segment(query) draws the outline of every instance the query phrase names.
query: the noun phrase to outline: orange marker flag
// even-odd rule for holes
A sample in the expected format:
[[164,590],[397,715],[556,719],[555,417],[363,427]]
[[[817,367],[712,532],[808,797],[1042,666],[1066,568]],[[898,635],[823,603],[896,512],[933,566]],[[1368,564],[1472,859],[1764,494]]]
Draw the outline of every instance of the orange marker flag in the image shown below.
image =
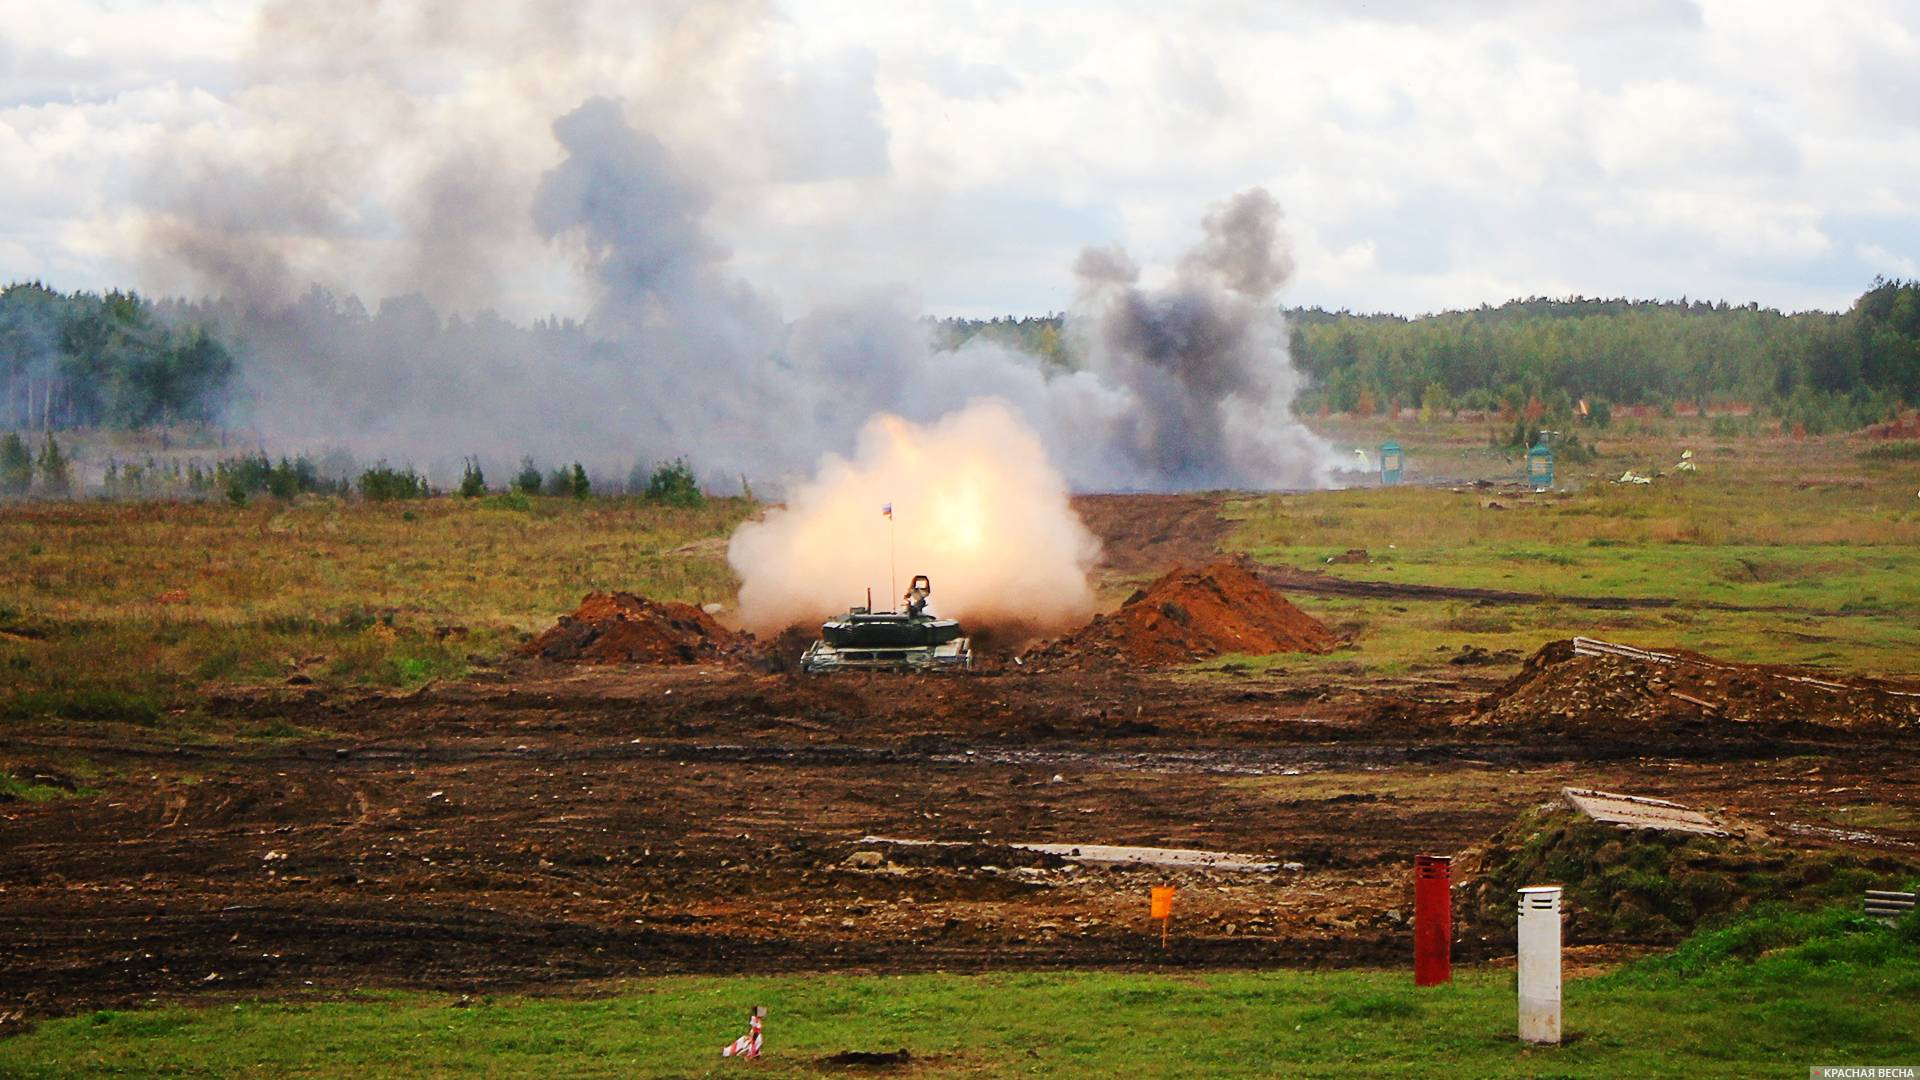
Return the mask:
[[1162,943],[1163,949],[1167,947],[1168,931],[1175,890],[1174,885],[1151,887],[1151,896],[1150,917],[1162,921]]

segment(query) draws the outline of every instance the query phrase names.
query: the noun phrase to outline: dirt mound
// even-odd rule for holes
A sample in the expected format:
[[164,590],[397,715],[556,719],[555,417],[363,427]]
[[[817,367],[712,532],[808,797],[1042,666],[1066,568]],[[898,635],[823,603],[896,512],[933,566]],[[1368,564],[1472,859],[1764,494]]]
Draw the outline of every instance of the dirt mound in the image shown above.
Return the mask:
[[1917,868],[1913,859],[1834,848],[1794,848],[1752,829],[1724,837],[1617,827],[1580,816],[1559,802],[1525,812],[1455,868],[1462,882],[1456,916],[1465,937],[1510,946],[1514,936],[1514,896],[1522,886],[1551,883],[1565,887],[1567,932],[1571,940],[1672,944],[1701,923],[1770,900],[1802,905],[1858,898],[1862,889],[1903,887]]
[[1028,655],[1027,661],[1045,667],[1075,667],[1116,661],[1131,666],[1168,666],[1231,653],[1259,655],[1284,652],[1328,653],[1342,641],[1331,629],[1300,610],[1257,577],[1244,559],[1219,561],[1198,569],[1178,568],[1133,595],[1116,612],[1099,616],[1086,626]]
[[1520,673],[1455,722],[1464,725],[1522,725],[1546,731],[1617,734],[1636,730],[1738,725],[1765,731],[1812,728],[1858,731],[1892,731],[1920,729],[1920,686],[1804,668],[1724,662],[1682,650],[1656,652],[1628,649],[1597,642],[1577,647],[1572,639],[1548,643],[1524,664]]
[[521,647],[520,654],[551,661],[599,664],[677,664],[713,661],[738,652],[743,638],[726,629],[700,608],[679,602],[658,602],[626,592],[597,592],[587,595],[574,613],[561,616],[556,625]]

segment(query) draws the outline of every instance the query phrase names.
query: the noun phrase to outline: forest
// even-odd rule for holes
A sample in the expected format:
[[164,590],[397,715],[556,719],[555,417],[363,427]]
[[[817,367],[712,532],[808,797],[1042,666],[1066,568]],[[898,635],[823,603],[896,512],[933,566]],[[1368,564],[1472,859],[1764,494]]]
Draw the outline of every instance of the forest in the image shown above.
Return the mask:
[[[1784,313],[1752,304],[1576,298],[1534,298],[1416,317],[1303,308],[1287,310],[1292,358],[1307,380],[1297,405],[1301,412],[1370,413],[1399,407],[1437,412],[1516,410],[1532,400],[1666,406],[1750,405],[1815,433],[1864,426],[1920,399],[1920,282],[1877,279],[1845,312]],[[1076,366],[1078,349],[1061,315],[935,322],[936,340],[952,348],[976,338],[1026,350],[1062,367]]]
[[[1745,404],[1816,433],[1865,426],[1920,400],[1920,282],[1877,279],[1846,311],[1786,313],[1752,304],[1574,298],[1535,298],[1417,317],[1304,308],[1286,310],[1293,360],[1305,377],[1299,411],[1371,414],[1395,407],[1437,412],[1514,410],[1530,401],[1589,401],[1604,413],[1610,405],[1687,406]],[[155,303],[131,292],[61,293],[34,281],[0,290],[0,430],[46,431],[96,427],[129,429],[224,421],[234,401],[251,323],[264,316],[221,304]],[[1064,314],[985,319],[928,319],[929,332],[937,348],[954,349],[978,339],[1028,351],[1053,370],[1077,367],[1081,354]],[[442,318],[414,297],[406,319],[415,348],[454,347],[470,335],[466,321]],[[337,310],[330,302],[307,332],[330,332],[355,323],[353,305]],[[575,324],[541,323],[530,331],[548,349],[585,329]],[[471,327],[496,340],[514,329],[484,315]],[[291,311],[276,318],[299,326],[314,320]],[[368,327],[389,317],[390,301]]]
[[35,282],[10,285],[0,292],[0,429],[49,430],[82,427],[140,428],[215,420],[221,414],[236,363],[230,349],[200,324],[167,318],[142,296],[124,292],[63,294]]

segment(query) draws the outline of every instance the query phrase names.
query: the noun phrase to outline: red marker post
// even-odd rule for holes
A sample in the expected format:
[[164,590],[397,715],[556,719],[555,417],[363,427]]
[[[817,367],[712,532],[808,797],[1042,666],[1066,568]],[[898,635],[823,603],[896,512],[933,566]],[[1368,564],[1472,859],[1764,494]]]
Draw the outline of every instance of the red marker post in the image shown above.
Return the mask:
[[1415,976],[1416,986],[1435,986],[1451,980],[1451,902],[1450,895],[1451,857],[1422,854],[1415,858],[1414,930]]

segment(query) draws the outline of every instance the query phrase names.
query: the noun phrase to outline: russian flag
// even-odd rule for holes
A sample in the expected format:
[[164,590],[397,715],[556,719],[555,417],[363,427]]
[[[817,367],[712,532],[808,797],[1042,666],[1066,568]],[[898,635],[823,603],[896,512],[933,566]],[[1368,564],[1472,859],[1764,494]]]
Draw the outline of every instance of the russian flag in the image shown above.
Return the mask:
[[890,519],[892,518],[893,512],[892,504],[890,502],[882,505],[882,515]]

